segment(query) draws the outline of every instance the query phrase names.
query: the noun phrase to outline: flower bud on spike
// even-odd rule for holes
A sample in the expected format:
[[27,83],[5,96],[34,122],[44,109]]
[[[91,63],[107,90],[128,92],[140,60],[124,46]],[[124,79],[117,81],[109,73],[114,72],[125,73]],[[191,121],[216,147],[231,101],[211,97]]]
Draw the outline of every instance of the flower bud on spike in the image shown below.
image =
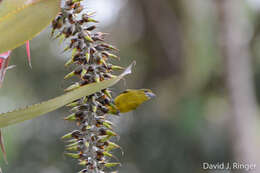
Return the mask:
[[84,68],[80,74],[82,76],[84,76],[87,72],[86,68],[85,70]]
[[50,37],[52,38],[54,34],[55,30],[54,27],[51,32],[51,36]]
[[115,149],[122,148],[120,146],[112,142],[108,142],[110,141],[106,142],[108,143],[108,145],[105,149],[105,151],[110,151]]
[[98,23],[98,21],[92,18],[88,18],[88,22]]
[[124,70],[125,68],[119,66],[113,65],[111,67],[112,70]]
[[94,79],[96,83],[97,81],[97,83],[100,82],[100,79],[98,75],[96,75]]
[[78,142],[78,139],[72,139],[65,142],[69,143],[73,143]]
[[89,142],[85,142],[85,147],[88,148],[89,146]]
[[86,109],[90,106],[87,105],[82,105],[78,106],[74,106],[71,110],[73,112],[74,112]]
[[62,33],[57,34],[54,38],[54,40],[60,37],[61,37]]
[[114,167],[117,166],[121,166],[121,164],[117,162],[112,162],[110,163],[105,163],[104,166],[108,168]]
[[[88,162],[87,160],[83,160],[79,162],[79,165],[84,166],[85,166],[89,163]],[[81,173],[81,172],[80,171],[80,173]]]
[[79,143],[81,142],[77,141],[76,142],[66,145],[66,148],[70,147],[74,147],[79,145]]
[[68,107],[74,107],[79,105],[80,103],[78,101],[74,101],[76,102],[73,102],[69,104],[65,105]]
[[67,133],[69,134],[65,134],[63,137],[62,135],[62,139],[65,139],[72,138],[72,133]]
[[119,115],[120,111],[118,109],[113,103],[109,103],[110,108],[111,108],[109,112],[110,113],[114,115]]
[[91,55],[87,52],[85,56],[86,56],[86,61],[89,62],[90,56]]
[[108,57],[115,59],[119,59],[118,56],[115,55],[106,51],[104,51],[103,50],[102,55]]
[[92,112],[96,113],[97,111],[97,106],[96,105],[92,105]]
[[63,52],[62,50],[63,53],[70,49],[70,47],[68,45],[66,48],[64,48]]
[[65,35],[63,33],[60,37],[59,44],[60,44],[64,41],[65,37]]
[[79,14],[78,13],[82,12],[83,8],[84,10],[83,6],[80,6],[74,10],[73,13]]
[[109,49],[117,51],[119,51],[116,47],[112,46],[113,45],[102,43],[104,44],[100,44],[99,46]]
[[108,89],[104,89],[103,91],[105,95],[109,97],[110,98],[112,98],[112,95],[111,95],[109,90]]
[[103,59],[101,59],[100,61],[106,68],[107,66],[107,64],[105,60]]
[[112,129],[111,124],[107,122],[103,122],[103,125],[109,129]]
[[85,127],[86,130],[90,130],[92,127],[89,125]]
[[65,149],[68,151],[78,151],[78,146],[74,146],[70,147],[66,147]]
[[69,59],[65,64],[65,68],[66,67],[74,63],[73,59]]
[[89,17],[90,16],[94,14],[95,13],[89,13],[87,14],[82,14],[82,21],[85,22],[92,22],[97,23],[99,22]]
[[79,159],[81,156],[81,154],[75,153],[64,153],[66,156],[71,157],[75,159]]
[[[76,75],[74,71],[71,72],[64,77],[64,80],[68,79]],[[67,66],[67,63],[64,65]],[[72,62],[72,61],[71,60],[71,62]]]
[[92,38],[87,34],[86,33],[85,38],[86,40],[90,42],[94,42]]
[[107,77],[112,78],[116,78],[118,76],[114,75],[108,73],[104,75]]
[[72,51],[72,52],[71,56],[74,57],[77,52],[77,48],[74,48]]
[[98,142],[101,142],[102,143],[107,141],[112,137],[108,135],[105,135],[101,137],[100,138]]
[[94,95],[91,96],[91,100],[94,104],[96,100],[96,99]]
[[120,146],[112,142],[108,142],[108,145],[105,149],[105,151],[109,151],[120,148]]
[[103,152],[104,156],[110,157],[114,157],[113,156],[112,154],[105,151]]
[[63,119],[67,120],[72,121],[76,120],[76,117],[74,112],[73,114],[71,114]]
[[80,84],[78,82],[74,84],[65,89],[66,92],[71,91],[80,87]]
[[95,27],[97,26],[93,25],[87,28],[86,29],[86,30],[91,31],[97,28]]
[[117,134],[111,130],[105,130],[105,135],[112,136],[117,136]]
[[87,16],[91,16],[97,13],[95,12],[89,12],[88,14],[87,12]]
[[80,138],[78,137],[82,136],[81,132],[77,130],[74,131],[64,135],[62,138],[63,139],[68,139],[73,137],[76,138]]

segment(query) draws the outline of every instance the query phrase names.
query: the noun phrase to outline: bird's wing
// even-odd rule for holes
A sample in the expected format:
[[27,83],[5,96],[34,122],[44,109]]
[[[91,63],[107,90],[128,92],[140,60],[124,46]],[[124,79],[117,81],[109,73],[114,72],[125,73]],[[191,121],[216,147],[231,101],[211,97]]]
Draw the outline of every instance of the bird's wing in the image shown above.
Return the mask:
[[122,94],[127,93],[131,91],[133,91],[133,89],[126,89],[126,90],[120,93],[119,95]]

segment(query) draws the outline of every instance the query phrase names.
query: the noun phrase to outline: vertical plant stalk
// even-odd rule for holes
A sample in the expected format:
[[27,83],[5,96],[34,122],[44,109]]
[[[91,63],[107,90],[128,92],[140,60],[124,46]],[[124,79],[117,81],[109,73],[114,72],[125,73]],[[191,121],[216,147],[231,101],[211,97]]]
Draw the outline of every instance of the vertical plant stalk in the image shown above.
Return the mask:
[[[84,13],[84,7],[81,3],[81,0],[66,0],[62,10],[52,23],[52,37],[57,30],[57,35],[54,37],[59,39],[68,43],[68,44],[64,51],[71,51],[71,57],[64,66],[75,66],[74,70],[64,77],[64,79],[68,79],[72,77],[78,77],[79,81],[68,87],[65,91],[70,91],[87,84],[98,82],[112,78],[114,75],[112,74],[114,70],[122,70],[123,68],[110,63],[110,59],[119,59],[112,53],[118,50],[112,45],[105,43],[105,33],[95,32],[96,27],[94,24],[98,22],[92,18],[93,13]],[[68,145],[65,146],[67,151],[64,155],[77,159],[80,165],[84,167],[80,172],[81,173],[89,172],[90,173],[96,173],[111,172],[111,168],[120,165],[120,164],[110,152],[115,149],[120,148],[117,144],[111,142],[111,138],[117,136],[112,127],[114,125],[108,119],[108,107],[114,107],[113,98],[111,92],[108,88],[89,96],[87,96],[75,101],[68,105],[71,109],[71,114],[64,119],[76,123],[77,129],[63,136],[61,139],[68,140]]]
[[234,151],[233,152],[236,161],[244,163],[249,163],[256,164],[256,169],[250,171],[256,173],[260,172],[259,143],[259,121],[257,117],[258,112],[253,84],[252,63],[248,45],[249,39],[246,32],[247,28],[245,12],[243,8],[243,4],[241,0],[216,0],[219,19],[220,33],[220,47],[224,60],[226,68],[226,83],[228,88],[230,104],[231,104],[231,110],[229,128],[231,131],[231,137]]
[[[181,51],[182,48],[180,43],[181,41],[180,35],[182,34],[180,26],[177,21],[176,16],[173,12],[167,1],[168,0],[137,0],[138,5],[141,5],[144,14],[145,20],[146,21],[148,26],[151,25],[151,27],[149,27],[149,31],[154,32],[155,34],[156,40],[157,38],[160,42],[159,46],[160,45],[164,54],[166,55],[166,61],[164,60],[166,64],[162,64],[169,67],[170,66],[173,68],[169,69],[172,72],[179,72],[180,68],[182,65],[181,59],[177,57],[181,57],[182,52]],[[157,43],[156,46],[158,46]]]

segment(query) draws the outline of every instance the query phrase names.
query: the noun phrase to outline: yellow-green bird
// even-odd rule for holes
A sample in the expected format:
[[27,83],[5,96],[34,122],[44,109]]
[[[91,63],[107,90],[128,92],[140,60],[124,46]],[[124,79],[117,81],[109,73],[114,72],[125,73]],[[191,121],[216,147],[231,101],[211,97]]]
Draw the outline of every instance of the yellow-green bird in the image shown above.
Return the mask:
[[114,100],[114,104],[115,105],[107,107],[109,108],[109,112],[112,114],[124,113],[129,112],[136,109],[137,107],[146,101],[147,101],[153,97],[155,97],[155,94],[149,89],[127,89],[127,90],[118,95]]

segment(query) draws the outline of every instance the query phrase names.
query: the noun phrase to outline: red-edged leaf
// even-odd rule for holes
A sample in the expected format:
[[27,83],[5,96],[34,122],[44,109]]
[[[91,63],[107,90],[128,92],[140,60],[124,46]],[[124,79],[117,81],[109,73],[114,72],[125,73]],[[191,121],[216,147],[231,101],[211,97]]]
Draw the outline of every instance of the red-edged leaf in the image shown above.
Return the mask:
[[0,54],[0,89],[2,84],[2,83],[4,79],[6,70],[7,70],[9,58],[10,58],[11,51],[7,51],[9,52],[6,52],[2,54]]
[[31,61],[30,48],[30,44],[28,40],[26,43],[26,47],[28,62],[30,67],[32,68]]

